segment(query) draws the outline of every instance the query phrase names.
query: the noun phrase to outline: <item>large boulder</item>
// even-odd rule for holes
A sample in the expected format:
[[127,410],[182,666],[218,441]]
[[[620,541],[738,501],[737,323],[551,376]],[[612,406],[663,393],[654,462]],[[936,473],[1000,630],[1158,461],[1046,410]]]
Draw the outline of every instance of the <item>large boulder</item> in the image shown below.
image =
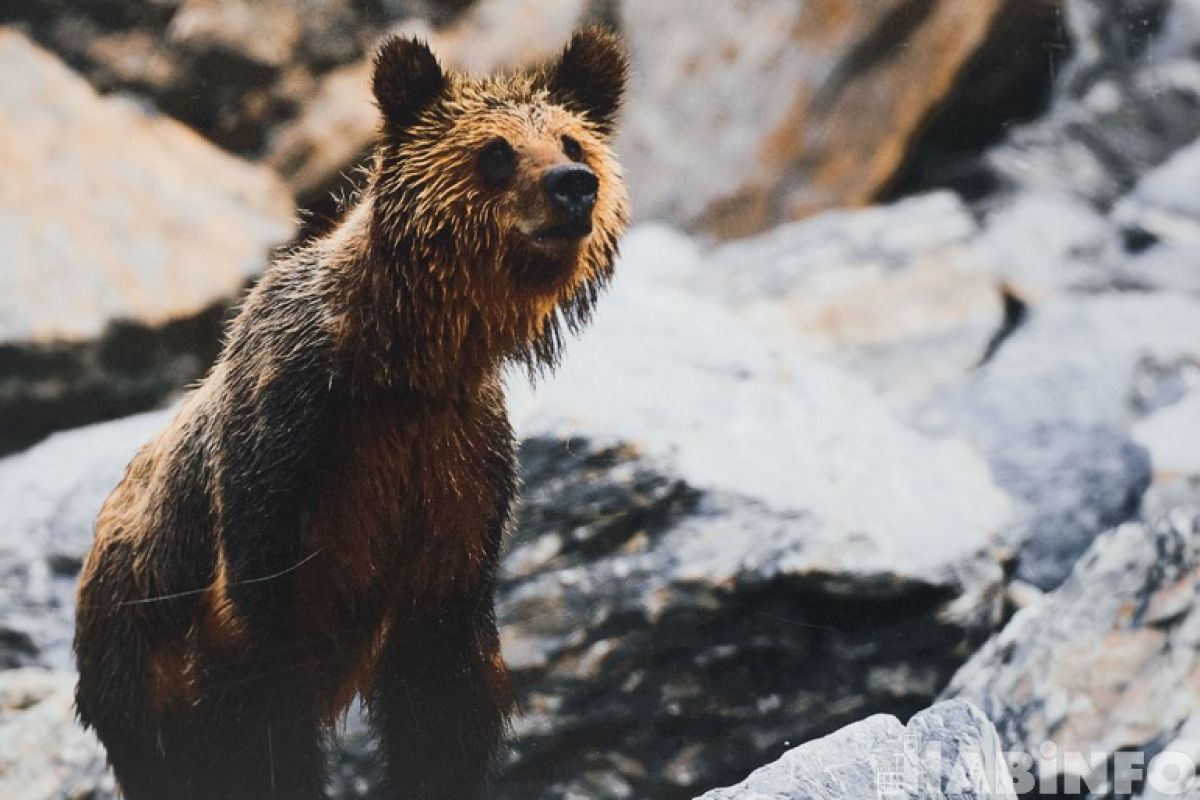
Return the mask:
[[[1193,487],[1169,499],[1166,510],[1145,522],[1130,522],[1097,539],[1065,584],[1042,602],[1018,612],[1004,630],[973,657],[956,676],[944,696],[966,699],[978,705],[995,723],[1006,749],[1023,754],[1030,779],[1050,788],[1087,777],[1089,790],[1078,796],[1107,799],[1121,755],[1139,758],[1143,776],[1151,758],[1166,750],[1197,758],[1195,722],[1200,716],[1200,497]],[[1180,796],[1147,791],[1146,797]],[[1140,797],[1145,783],[1134,788]]]
[[53,429],[147,407],[167,392],[201,375],[216,348],[222,309],[265,264],[269,249],[291,235],[293,207],[287,188],[269,171],[224,154],[181,125],[122,98],[103,98],[58,60],[10,29],[0,29],[0,68],[8,77],[0,88],[0,116],[21,122],[0,130],[0,302],[0,453],[31,442]]
[[[624,0],[619,13],[635,67],[619,144],[638,213],[726,236],[747,234],[818,210],[867,204],[883,193],[900,170],[925,124],[952,92],[963,69],[996,35],[1021,37],[1021,26],[997,26],[997,20],[1019,14],[1039,0],[933,0],[921,4],[899,0],[805,3],[782,0],[748,3]],[[1019,47],[1028,43],[1005,40],[1000,47]]]
[[990,343],[1005,323],[1005,303],[991,255],[979,247],[980,229],[963,202],[950,192],[938,192],[868,209],[827,212],[799,222],[784,224],[764,234],[726,244],[703,256],[705,268],[692,271],[686,288],[723,303],[784,349],[819,354],[866,378],[899,408],[912,405],[945,386],[956,384],[983,359]]
[[[1134,514],[1154,472],[1188,474],[1189,453],[1200,445],[1187,429],[1190,404],[1166,411],[1189,391],[1200,356],[1200,301],[1183,291],[1119,292],[1130,262],[1115,221],[1074,197],[1032,191],[1019,193],[977,220],[952,193],[938,192],[864,210],[830,212],[704,252],[693,248],[691,270],[664,272],[663,278],[722,304],[782,349],[817,354],[869,380],[901,415],[932,434],[948,434],[969,441],[985,457],[997,482],[1017,500],[1002,537],[1017,557],[1017,577],[1044,590],[1058,585],[1095,536]],[[1166,165],[1146,179],[1142,196],[1168,203],[1153,187],[1180,183]],[[1173,263],[1177,272],[1197,271],[1180,249]],[[682,238],[662,229],[655,234],[664,243]],[[1154,443],[1154,460],[1137,441]],[[1184,215],[1184,200],[1169,207]],[[1141,419],[1164,409],[1153,423]]]
[[265,251],[290,235],[292,207],[288,193],[271,173],[214,149],[188,129],[124,99],[102,98],[54,57],[12,30],[0,30],[0,65],[10,77],[0,91],[0,106],[7,117],[21,121],[0,130],[0,166],[7,178],[0,187],[0,220],[4,291],[0,293],[0,338],[11,343],[88,339],[99,336],[111,320],[122,319],[153,325],[193,313],[210,303],[229,296],[262,267]]
[[823,800],[860,800],[878,797],[899,800],[1016,800],[1013,786],[994,726],[977,708],[963,701],[946,701],[916,715],[905,726],[892,716],[878,715],[791,750],[774,763],[760,769],[736,786],[711,791],[696,800],[789,800],[793,798],[819,798]]

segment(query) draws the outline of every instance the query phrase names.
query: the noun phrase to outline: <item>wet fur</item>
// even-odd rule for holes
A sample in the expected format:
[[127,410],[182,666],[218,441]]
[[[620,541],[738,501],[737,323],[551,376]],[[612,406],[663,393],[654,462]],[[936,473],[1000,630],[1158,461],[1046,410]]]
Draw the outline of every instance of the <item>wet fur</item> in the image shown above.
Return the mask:
[[[535,371],[556,363],[566,330],[583,325],[610,273],[626,217],[624,190],[608,144],[624,77],[624,55],[610,34],[586,30],[554,64],[512,76],[481,79],[443,72],[424,46],[400,39],[384,45],[373,78],[384,124],[367,188],[337,229],[272,264],[237,316],[220,360],[165,430],[139,452],[100,513],[77,600],[78,714],[104,741],[120,785],[129,799],[320,798],[324,789],[323,737],[357,694],[367,702],[385,761],[388,797],[480,798],[512,704],[496,631],[492,597],[501,543],[517,490],[513,436],[505,410],[499,369],[514,360]],[[601,185],[592,234],[578,246],[543,249],[525,235],[549,218],[538,184],[538,171],[554,162],[562,133],[580,140]],[[498,134],[517,144],[523,164],[511,187],[496,193],[478,185],[472,154]]]

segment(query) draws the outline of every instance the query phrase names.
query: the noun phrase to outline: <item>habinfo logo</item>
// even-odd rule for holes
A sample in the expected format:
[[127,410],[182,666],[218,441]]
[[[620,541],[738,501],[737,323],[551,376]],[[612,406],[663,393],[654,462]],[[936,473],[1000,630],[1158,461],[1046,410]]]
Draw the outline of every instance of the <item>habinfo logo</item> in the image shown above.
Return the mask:
[[1065,750],[1052,741],[1043,742],[1034,753],[980,749],[977,742],[931,741],[905,734],[903,750],[873,759],[878,800],[896,800],[928,796],[978,800],[1028,795],[1075,796],[1139,796],[1149,800],[1181,799],[1200,787],[1196,764],[1200,761],[1200,741],[1175,740],[1169,748],[1151,753],[1143,750],[1095,751],[1087,753]]

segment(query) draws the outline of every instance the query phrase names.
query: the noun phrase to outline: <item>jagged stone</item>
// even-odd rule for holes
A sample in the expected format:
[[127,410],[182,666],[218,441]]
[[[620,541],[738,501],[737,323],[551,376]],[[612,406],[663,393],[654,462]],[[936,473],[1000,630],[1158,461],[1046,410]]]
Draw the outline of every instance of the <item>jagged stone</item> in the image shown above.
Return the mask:
[[[1093,798],[1111,797],[1104,785],[1119,750],[1141,755],[1144,770],[1150,759],[1176,741],[1189,739],[1184,727],[1200,713],[1200,603],[1200,496],[1180,497],[1156,519],[1126,524],[1097,539],[1063,586],[1040,603],[1017,613],[1009,624],[963,667],[943,696],[966,699],[978,705],[995,723],[1006,749],[1026,754],[1033,781],[1053,787],[1067,775],[1091,779],[1082,796]],[[1041,759],[1045,742],[1053,742],[1058,758]],[[1068,762],[1067,752],[1078,757]]]
[[711,791],[696,800],[790,800],[797,797],[825,800],[861,800],[874,797],[919,800],[1003,800],[1016,798],[995,728],[978,709],[966,702],[952,701],[937,705],[914,716],[905,727],[894,717],[878,715],[854,724],[825,737],[794,748],[777,761],[761,769],[736,786]]

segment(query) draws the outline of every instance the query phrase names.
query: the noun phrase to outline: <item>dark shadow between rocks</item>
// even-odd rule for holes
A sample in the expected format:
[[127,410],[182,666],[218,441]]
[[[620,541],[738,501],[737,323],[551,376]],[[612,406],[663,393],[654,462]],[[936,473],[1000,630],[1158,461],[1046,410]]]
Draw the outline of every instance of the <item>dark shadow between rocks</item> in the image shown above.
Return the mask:
[[213,304],[195,315],[154,327],[128,322],[111,323],[99,340],[75,343],[0,344],[0,456],[31,446],[51,433],[156,408],[173,393],[202,377],[220,352],[222,332],[230,314],[228,301]]

